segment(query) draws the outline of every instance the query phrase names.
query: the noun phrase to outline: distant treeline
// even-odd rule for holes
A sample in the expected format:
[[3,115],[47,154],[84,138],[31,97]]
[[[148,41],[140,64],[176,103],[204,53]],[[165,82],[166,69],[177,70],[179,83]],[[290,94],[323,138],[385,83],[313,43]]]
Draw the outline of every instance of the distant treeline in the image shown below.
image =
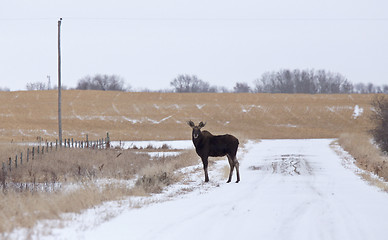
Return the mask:
[[382,86],[374,86],[372,83],[366,84],[361,83],[354,85],[342,75],[338,73],[334,73],[324,70],[301,70],[297,69],[293,70],[284,69],[276,72],[267,72],[262,75],[261,78],[256,80],[254,92],[263,93],[297,93],[320,94],[356,93],[388,93],[388,85]]
[[[154,91],[157,92],[176,92],[180,93],[191,92],[227,92],[242,93],[246,92],[257,93],[295,93],[318,94],[363,93],[361,94],[376,93],[383,93],[388,94],[388,85],[378,86],[371,83],[366,84],[362,83],[354,84],[350,82],[347,78],[339,73],[329,72],[331,71],[308,69],[304,70],[296,69],[292,70],[286,69],[280,69],[282,70],[263,73],[261,77],[253,81],[253,88],[247,82],[237,82],[232,90],[222,86],[215,86],[199,78],[195,75],[184,74],[180,74],[170,82],[171,89]],[[97,74],[93,76],[86,76],[80,79],[74,89],[83,90],[123,91],[132,91],[131,85],[126,85],[124,79],[116,75]],[[45,90],[50,89],[49,84],[42,82],[36,82],[26,84],[26,90]],[[152,92],[152,90],[144,89],[139,92]],[[9,89],[0,87],[0,91],[9,91]],[[68,89],[66,86],[62,88]]]
[[388,85],[380,86],[376,86],[371,83],[367,84],[361,83],[353,85],[347,78],[340,74],[324,70],[302,70],[296,69],[294,70],[282,69],[278,71],[266,72],[258,79],[253,82],[253,89],[247,82],[237,82],[231,91],[224,87],[212,86],[208,83],[198,78],[197,76],[184,74],[180,75],[170,82],[174,92],[230,92],[241,93],[245,92],[260,93],[295,93],[318,94],[329,94],[352,93],[384,93],[388,94]]

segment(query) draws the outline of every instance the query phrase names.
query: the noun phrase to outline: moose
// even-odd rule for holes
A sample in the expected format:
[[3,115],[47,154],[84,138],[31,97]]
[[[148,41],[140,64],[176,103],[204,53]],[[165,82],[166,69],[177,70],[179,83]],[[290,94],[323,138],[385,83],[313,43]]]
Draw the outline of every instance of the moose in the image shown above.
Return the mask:
[[205,130],[201,132],[201,130],[206,124],[201,121],[197,126],[191,120],[186,123],[192,128],[192,140],[194,145],[196,149],[196,152],[202,160],[205,176],[205,182],[209,182],[208,171],[208,157],[221,157],[226,155],[228,159],[230,167],[230,171],[229,176],[227,183],[230,183],[232,176],[234,168],[236,168],[237,178],[236,184],[240,181],[239,168],[239,163],[236,157],[239,142],[237,138],[233,136],[228,134],[222,135],[213,135],[209,132]]

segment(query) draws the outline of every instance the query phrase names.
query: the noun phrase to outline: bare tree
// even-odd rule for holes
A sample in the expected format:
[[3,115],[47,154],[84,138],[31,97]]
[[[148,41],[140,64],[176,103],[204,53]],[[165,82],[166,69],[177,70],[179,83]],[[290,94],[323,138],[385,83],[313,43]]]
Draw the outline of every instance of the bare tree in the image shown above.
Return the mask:
[[76,89],[83,90],[93,90],[114,91],[125,91],[130,89],[130,87],[125,89],[124,84],[124,80],[120,77],[116,75],[106,75],[96,74],[95,76],[91,77],[92,76],[87,76],[79,80]]
[[204,81],[200,79],[195,75],[182,74],[177,76],[174,80],[170,82],[170,85],[174,87],[174,91],[177,92],[181,93],[194,92],[217,92],[217,87],[212,86],[211,87],[209,83]]
[[273,91],[272,76],[275,74],[272,72],[264,72],[266,73],[262,74],[261,78],[254,81],[255,86],[254,91],[258,93],[272,93]]
[[354,92],[354,88],[353,84],[348,81],[345,81],[341,86],[341,93],[352,93]]
[[367,86],[363,83],[359,83],[355,85],[354,86],[354,90],[356,93],[363,94],[368,93],[368,91]]
[[284,93],[295,93],[295,89],[294,78],[292,75],[291,71],[286,69],[287,70],[281,70],[278,72],[276,77],[277,81],[277,88],[279,92]]
[[314,71],[312,70],[305,70],[301,71],[297,69],[295,71],[294,69],[295,83],[295,93],[308,93],[313,94],[317,93],[317,86],[316,82],[314,78]]
[[383,85],[382,90],[383,93],[388,94],[388,85]]
[[263,74],[261,78],[255,81],[255,92],[282,93],[308,93],[312,94],[319,93],[348,93],[353,92],[353,86],[345,77],[338,73],[334,73],[323,70],[313,71],[315,70],[303,70],[295,69],[293,70],[283,69],[277,72],[267,72]]
[[48,85],[47,87],[46,83],[42,82],[36,82],[32,83],[27,83],[26,85],[26,89],[30,91],[31,90],[46,90],[48,89]]
[[246,93],[251,92],[251,89],[247,83],[241,83],[237,82],[233,89],[235,93]]
[[373,110],[371,117],[371,119],[374,124],[374,128],[370,131],[379,147],[380,147],[382,151],[388,152],[388,99],[381,95],[377,95],[373,100],[372,102]]

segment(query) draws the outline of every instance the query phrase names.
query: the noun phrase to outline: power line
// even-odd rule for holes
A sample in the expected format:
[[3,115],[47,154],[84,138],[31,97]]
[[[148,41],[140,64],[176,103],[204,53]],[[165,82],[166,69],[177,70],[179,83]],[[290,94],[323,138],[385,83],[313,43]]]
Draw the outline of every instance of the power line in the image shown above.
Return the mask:
[[[388,17],[332,17],[328,18],[322,17],[306,17],[308,18],[300,17],[244,17],[240,18],[226,17],[215,17],[209,18],[205,17],[201,18],[194,18],[186,17],[188,18],[176,17],[178,18],[170,17],[107,17],[62,17],[67,20],[86,21],[164,21],[168,22],[179,21],[194,21],[223,22],[263,22],[270,21],[274,22],[293,21],[300,22],[306,21],[310,22],[319,21],[360,21],[364,22],[371,21],[377,22],[382,21],[388,21]],[[0,21],[44,21],[58,19],[50,17],[26,18],[0,18]]]

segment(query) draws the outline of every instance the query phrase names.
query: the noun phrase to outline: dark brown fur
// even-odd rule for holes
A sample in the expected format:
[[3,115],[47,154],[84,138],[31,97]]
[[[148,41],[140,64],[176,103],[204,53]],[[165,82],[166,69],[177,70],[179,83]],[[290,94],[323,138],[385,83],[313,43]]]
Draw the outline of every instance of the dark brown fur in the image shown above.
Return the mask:
[[230,166],[230,170],[229,177],[227,182],[228,184],[231,180],[234,168],[236,168],[237,178],[236,184],[240,181],[239,168],[239,163],[236,157],[239,142],[237,138],[233,136],[228,134],[222,135],[213,135],[207,131],[201,131],[201,128],[206,125],[201,121],[197,127],[192,121],[187,121],[188,125],[192,128],[192,139],[197,153],[201,158],[203,163],[205,175],[205,182],[209,182],[208,171],[208,157],[216,157],[227,156]]

